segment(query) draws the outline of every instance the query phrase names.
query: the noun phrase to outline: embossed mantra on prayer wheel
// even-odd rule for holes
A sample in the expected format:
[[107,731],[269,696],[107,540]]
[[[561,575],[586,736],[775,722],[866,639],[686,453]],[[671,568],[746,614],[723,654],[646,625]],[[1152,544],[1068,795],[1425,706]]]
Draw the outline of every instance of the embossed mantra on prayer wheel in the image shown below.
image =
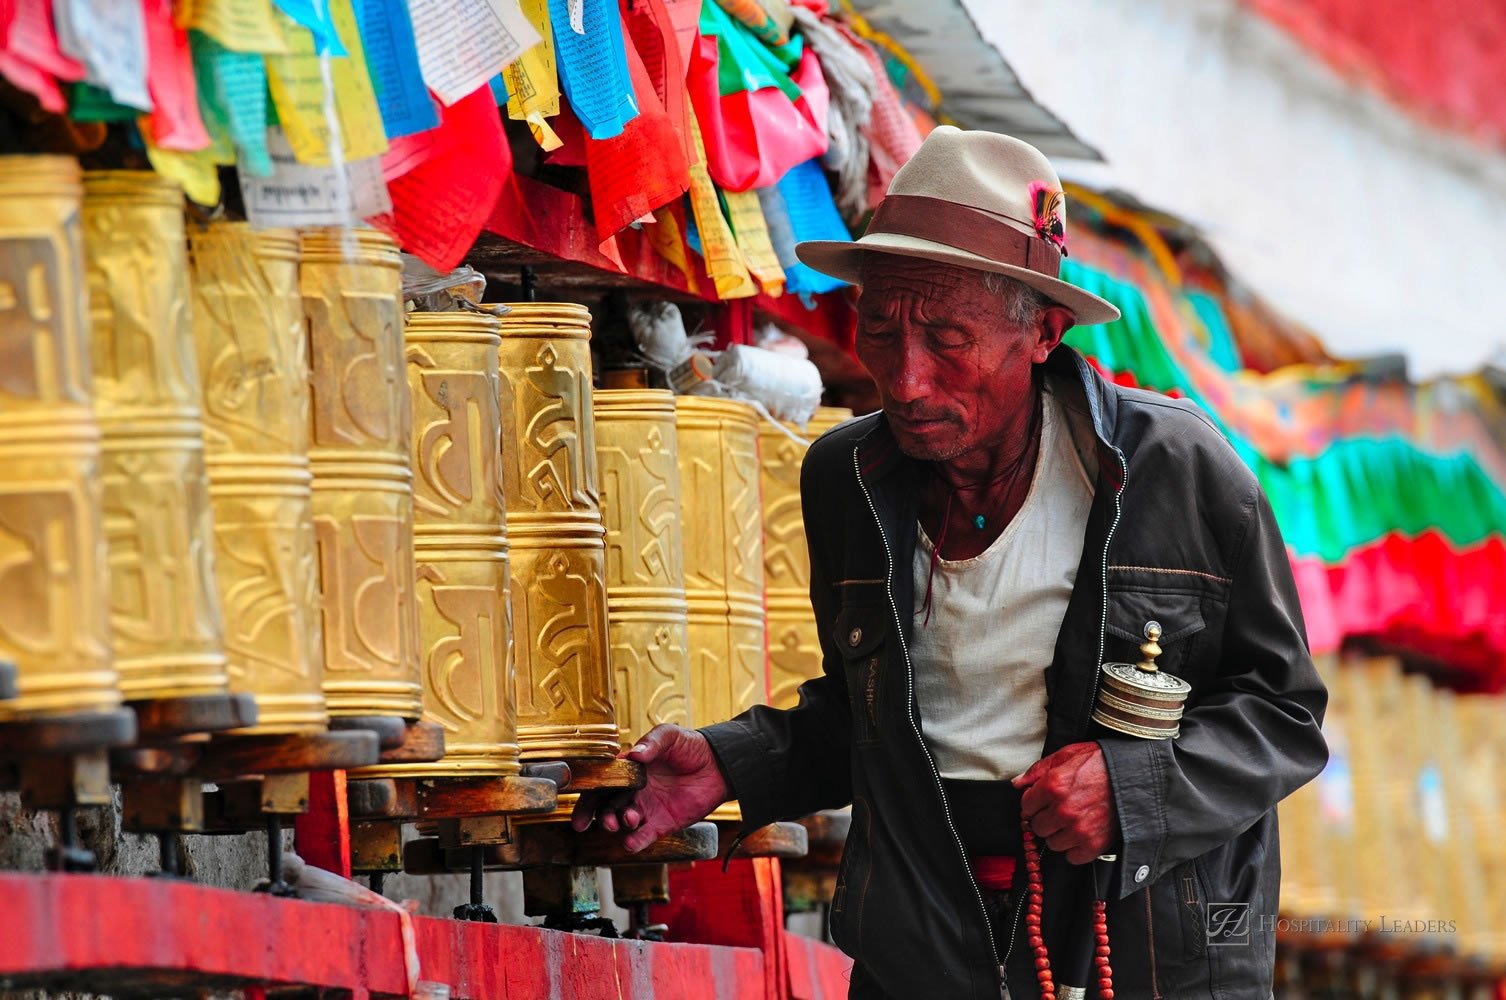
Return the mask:
[[0,358],[0,465],[6,472],[0,496],[0,634],[0,655],[17,662],[19,698],[0,702],[0,720],[117,712],[122,700],[110,650],[106,556],[101,525],[99,471],[100,433],[93,406],[79,213],[82,190],[78,165],[72,158],[48,156],[0,156]]
[[181,187],[147,171],[98,171],[84,174],[84,243],[88,267],[93,377],[102,441],[103,520],[109,556],[110,625],[121,688],[128,700],[171,699],[228,692],[228,679],[213,561],[214,539],[205,466],[200,379],[193,342]]
[[[761,421],[759,428],[764,528],[764,559],[769,645],[769,704],[783,709],[798,703],[798,686],[822,673],[822,657],[818,630],[810,601],[810,567],[801,506],[800,469],[807,449],[767,421]],[[809,442],[854,415],[850,409],[820,406],[801,435]]]
[[692,657],[691,684],[695,725],[724,721],[766,700],[763,546],[763,527],[759,491],[757,412],[742,402],[693,396],[676,397],[689,629]]
[[608,657],[604,535],[599,502],[589,346],[591,314],[579,304],[519,303],[503,319],[500,351],[503,477],[512,568],[512,604],[517,670],[519,740],[524,759],[615,757],[619,748]]
[[515,680],[508,595],[509,572],[500,471],[500,431],[498,357],[500,321],[494,316],[465,312],[413,313],[409,316],[406,334],[407,377],[413,403],[412,455],[414,466],[415,546],[425,718],[444,728],[446,755],[438,762],[388,765],[363,773],[377,775],[480,777],[516,774],[519,769]]
[[371,229],[304,231],[300,279],[303,306],[309,327],[312,373],[311,469],[313,476],[313,517],[319,558],[326,700],[330,716],[394,716],[416,720],[422,711],[413,553],[413,499],[410,455],[412,416],[403,356],[404,315],[398,250],[389,238]]
[[657,724],[690,724],[689,655],[674,395],[666,390],[599,390],[593,395],[605,535],[610,657],[613,673],[613,693],[623,745],[629,745]]
[[207,472],[215,535],[215,563],[231,689],[255,697],[259,718],[251,733],[322,731],[326,725],[318,577],[309,464],[310,406],[308,337],[299,290],[299,236],[294,230],[254,230],[246,223],[217,222],[190,232],[194,328],[202,383]]

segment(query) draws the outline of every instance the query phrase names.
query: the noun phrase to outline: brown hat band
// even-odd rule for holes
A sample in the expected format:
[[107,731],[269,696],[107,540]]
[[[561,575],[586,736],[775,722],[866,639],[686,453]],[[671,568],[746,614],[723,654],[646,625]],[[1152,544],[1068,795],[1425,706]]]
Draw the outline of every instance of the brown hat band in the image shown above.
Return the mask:
[[864,235],[886,233],[925,239],[1002,263],[1024,268],[1052,278],[1059,277],[1061,252],[1047,240],[1020,231],[985,212],[943,199],[917,195],[888,194],[877,208]]

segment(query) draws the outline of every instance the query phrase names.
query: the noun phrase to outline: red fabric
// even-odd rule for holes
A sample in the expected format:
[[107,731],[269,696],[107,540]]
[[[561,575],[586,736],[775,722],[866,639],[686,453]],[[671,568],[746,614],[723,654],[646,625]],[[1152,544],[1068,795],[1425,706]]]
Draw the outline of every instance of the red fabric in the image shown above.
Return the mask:
[[674,202],[690,188],[690,174],[682,138],[661,103],[649,73],[630,36],[623,37],[630,76],[640,113],[628,122],[618,136],[601,140],[584,137],[587,167],[598,238],[604,242],[619,231],[662,206]]
[[1378,90],[1425,118],[1501,145],[1506,139],[1506,59],[1506,4],[1489,0],[1243,0],[1250,7],[1271,20],[1345,76]]
[[1394,534],[1348,553],[1342,566],[1327,566],[1316,558],[1300,557],[1291,560],[1312,649],[1319,652],[1335,651],[1347,636],[1369,636],[1443,660],[1475,675],[1481,686],[1494,691],[1506,687],[1506,606],[1495,597],[1506,574],[1506,539],[1496,535],[1469,549],[1456,549],[1437,531],[1428,531],[1414,538]]
[[[817,112],[830,101],[814,57],[808,70],[804,56],[796,75],[812,73],[823,82],[818,93],[792,103],[777,86],[720,95],[718,46],[716,37],[701,35],[693,49],[686,84],[706,148],[708,173],[718,186],[734,192],[776,184],[790,168],[825,153],[828,144],[823,113],[818,123]],[[814,88],[815,82],[805,79]]]
[[1016,867],[1016,859],[1012,857],[986,856],[970,858],[973,874],[980,888],[997,891],[1006,891],[1012,889],[1013,877]]
[[442,111],[441,125],[422,134],[433,142],[426,158],[389,183],[393,212],[367,220],[394,238],[402,248],[441,272],[455,268],[473,244],[501,194],[505,180],[511,175],[512,158],[496,103],[489,86],[485,85]]

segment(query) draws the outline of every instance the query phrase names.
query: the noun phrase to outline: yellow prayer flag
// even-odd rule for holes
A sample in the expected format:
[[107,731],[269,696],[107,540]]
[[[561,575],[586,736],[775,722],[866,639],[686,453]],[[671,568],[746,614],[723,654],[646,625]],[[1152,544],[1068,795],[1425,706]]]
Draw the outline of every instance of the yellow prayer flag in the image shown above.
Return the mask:
[[706,158],[703,139],[693,108],[687,103],[687,115],[697,156],[696,162],[690,166],[690,194],[692,208],[708,275],[712,278],[718,297],[722,299],[748,297],[757,294],[757,288],[746,269],[732,232],[722,212],[716,189],[705,166]]
[[272,0],[177,0],[176,22],[179,27],[196,29],[211,37],[225,48],[238,52],[285,53],[288,49],[277,19],[281,14],[274,10]]
[[198,205],[216,206],[222,197],[218,171],[219,165],[229,165],[235,162],[234,150],[223,137],[211,135],[211,145],[203,149],[192,151],[179,151],[160,148],[153,143],[150,128],[142,127],[140,131],[149,161],[156,172],[181,184],[186,195]]
[[644,231],[655,251],[679,271],[686,280],[688,291],[699,293],[699,283],[695,270],[691,267],[684,238],[676,216],[670,206],[665,206],[654,211],[654,224],[645,224]]
[[784,287],[785,275],[773,247],[759,199],[754,190],[740,192],[722,191],[733,230],[747,268],[760,282],[765,293],[771,296],[781,295]]
[[[330,165],[330,124],[325,113],[324,80],[312,32],[279,13],[279,25],[288,44],[289,54],[265,57],[269,86],[279,118],[297,160],[305,165]],[[330,18],[348,55],[328,59],[343,157],[346,162],[384,154],[388,146],[367,68],[351,0],[330,0]]]
[[560,93],[547,0],[521,0],[522,11],[539,34],[541,41],[502,70],[508,94],[507,112],[510,118],[527,122],[536,142],[546,151],[551,151],[563,144],[545,120],[560,113]]

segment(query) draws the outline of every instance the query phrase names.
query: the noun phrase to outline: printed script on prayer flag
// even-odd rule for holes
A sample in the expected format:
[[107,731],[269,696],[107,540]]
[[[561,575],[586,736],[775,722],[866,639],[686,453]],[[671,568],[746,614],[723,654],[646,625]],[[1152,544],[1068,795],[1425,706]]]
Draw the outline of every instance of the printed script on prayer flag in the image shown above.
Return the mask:
[[[226,146],[232,143],[240,151],[242,167],[258,175],[267,175],[273,170],[266,146],[267,102],[267,80],[264,59],[259,54],[230,51],[207,34],[197,31],[189,31],[189,40],[198,87],[200,109],[212,142],[223,141]],[[235,158],[232,153],[226,158],[233,163]]]
[[410,0],[409,4],[423,78],[428,87],[448,106],[466,97],[484,85],[524,51],[539,43],[538,34],[521,11],[516,0]]
[[639,114],[626,61],[622,24],[616,0],[582,0],[584,34],[571,29],[567,0],[548,0],[561,84],[572,108],[591,139],[606,139],[620,134],[627,122]]
[[86,81],[107,91],[115,102],[145,111],[153,109],[147,85],[147,50],[143,11],[139,0],[55,0],[54,19],[59,46],[64,53],[84,65]]
[[436,127],[439,123],[439,117],[423,80],[419,64],[415,38],[406,0],[355,0],[354,7],[369,72],[380,110],[383,129],[389,141]]
[[378,158],[348,161],[340,171],[328,166],[311,166],[298,162],[286,137],[279,128],[267,129],[267,146],[274,168],[269,176],[257,177],[240,170],[241,189],[248,219],[257,228],[333,225],[344,226],[355,224],[360,218],[390,211],[391,203]]

